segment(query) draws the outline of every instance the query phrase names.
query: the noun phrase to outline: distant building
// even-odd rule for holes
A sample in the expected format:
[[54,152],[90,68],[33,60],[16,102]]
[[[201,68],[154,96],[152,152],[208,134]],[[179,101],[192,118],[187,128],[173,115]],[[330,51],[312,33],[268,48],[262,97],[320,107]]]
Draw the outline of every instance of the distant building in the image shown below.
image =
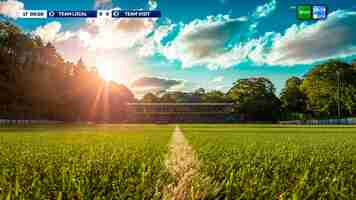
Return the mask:
[[355,60],[353,60],[352,64],[355,68],[356,66],[356,58]]
[[226,122],[231,120],[231,115],[233,111],[233,103],[129,103],[128,105],[130,114],[129,121],[134,122],[141,122],[172,123],[179,122],[183,123],[202,122],[212,122],[210,123],[219,122]]

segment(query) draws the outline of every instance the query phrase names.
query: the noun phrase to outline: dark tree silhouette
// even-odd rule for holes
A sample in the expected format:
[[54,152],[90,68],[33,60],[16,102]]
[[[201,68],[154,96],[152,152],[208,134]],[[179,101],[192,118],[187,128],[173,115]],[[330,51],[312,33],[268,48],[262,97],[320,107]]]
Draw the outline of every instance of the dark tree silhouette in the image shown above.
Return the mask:
[[50,43],[44,44],[39,37],[34,37],[22,33],[20,29],[13,25],[7,22],[0,22],[0,88],[1,92],[0,97],[0,117],[4,118],[21,119],[39,119],[72,121],[76,120],[117,121],[125,120],[126,112],[126,103],[134,101],[134,97],[131,91],[124,86],[113,82],[108,82],[104,80],[99,76],[95,67],[87,67],[81,58],[77,64],[66,62],[56,51],[55,47]]

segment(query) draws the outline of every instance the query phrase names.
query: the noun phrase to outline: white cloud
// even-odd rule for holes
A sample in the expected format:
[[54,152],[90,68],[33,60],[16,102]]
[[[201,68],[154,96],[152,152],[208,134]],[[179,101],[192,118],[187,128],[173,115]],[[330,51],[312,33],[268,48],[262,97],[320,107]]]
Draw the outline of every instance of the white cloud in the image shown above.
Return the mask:
[[160,43],[162,39],[166,36],[167,36],[168,33],[171,32],[176,25],[174,24],[168,24],[166,25],[162,25],[157,28],[154,32],[154,34],[153,38],[155,42]]
[[265,17],[269,15],[274,11],[275,11],[277,5],[277,1],[275,0],[271,0],[271,1],[263,5],[257,7],[253,15],[253,17],[257,18],[261,18]]
[[[114,49],[129,50],[137,45],[141,45],[145,40],[148,34],[155,30],[154,28],[156,21],[152,19],[88,19],[86,23],[76,31],[69,31],[61,32],[61,25],[58,21],[51,22],[43,26],[38,27],[35,31],[32,32],[33,34],[41,37],[44,42],[51,42],[63,49],[68,50],[69,53],[62,51],[64,53],[63,57],[73,57],[72,49],[84,51],[84,47],[88,51],[112,50]],[[163,27],[156,30],[155,38],[158,40],[164,36],[164,27]]]
[[158,7],[157,0],[149,0],[148,3],[150,9],[153,10],[157,8]]
[[71,41],[69,42],[71,43],[73,42],[73,38],[78,38],[78,40],[86,40],[85,35],[85,33],[80,32],[82,31],[74,32],[69,31],[61,32],[61,30],[62,26],[60,22],[56,21],[54,21],[49,23],[42,26],[37,27],[32,33],[32,34],[40,37],[45,43],[50,42],[54,44]]
[[276,33],[267,33],[266,35],[255,41],[255,46],[253,51],[248,55],[252,60],[258,63],[262,63],[272,65],[284,65],[309,64],[333,58],[347,57],[348,56],[356,55],[356,36],[355,32],[356,16],[356,12],[339,10],[332,13],[328,16],[327,20],[321,21],[308,25],[304,23],[300,25],[294,25],[287,29],[284,34]]
[[147,35],[153,31],[155,26],[156,20],[152,19],[92,19],[87,21],[87,24],[81,29],[87,32],[91,35],[89,43],[89,48],[97,49],[130,48],[140,43],[145,39]]
[[[249,29],[255,29],[257,25],[256,19],[252,21],[247,17],[232,18],[227,15],[220,15],[216,16],[210,16],[203,20],[194,20],[187,24],[173,24],[169,21],[162,24],[157,24],[157,19],[88,19],[86,23],[78,30],[74,31],[60,32],[61,26],[59,22],[52,22],[42,27],[40,27],[34,32],[46,41],[52,41],[65,58],[84,57],[92,52],[109,51],[127,51],[142,57],[152,56],[156,53],[160,53],[170,60],[177,60],[181,61],[183,68],[199,65],[206,65],[209,69],[227,68],[242,62],[247,58],[250,51],[254,48],[253,43],[249,42],[242,43],[240,37],[244,37],[249,36]],[[275,1],[270,2],[255,10],[260,15],[266,15],[272,11],[272,6]],[[162,44],[162,40],[174,30],[178,30],[178,35],[170,42]],[[110,0],[96,0],[96,6],[98,7],[112,3]],[[154,0],[149,0],[148,3],[152,10],[158,3]]]
[[242,16],[236,19],[239,21],[248,21],[249,20],[247,16]]
[[251,16],[244,16],[237,18],[232,18],[228,15],[209,16],[204,20],[195,20],[187,24],[180,25],[180,31],[175,39],[163,48],[159,49],[166,58],[170,60],[177,60],[181,62],[183,68],[187,68],[197,66],[206,66],[210,69],[227,68],[247,60],[249,54],[255,47],[254,41],[248,41],[257,31],[257,27],[261,19],[271,14],[276,8],[277,4],[277,0],[272,0],[267,3],[257,7]]
[[112,6],[112,0],[95,0],[95,6],[93,7],[98,8],[104,8],[102,9],[107,8],[111,8]]
[[203,20],[195,20],[188,24],[182,26],[178,35],[171,44],[167,45],[163,50],[163,54],[169,59],[180,60],[184,69],[190,67],[197,65],[208,65],[212,67],[220,66],[225,67],[230,63],[229,56],[232,50],[226,47],[230,43],[241,35],[240,31],[245,29],[247,22],[243,19],[234,19],[227,15],[220,15],[216,16],[210,16]]
[[21,2],[16,0],[9,0],[5,1],[0,1],[0,14],[4,15],[4,16],[13,18],[15,19],[19,17],[20,16],[20,12],[24,9],[24,3]]
[[224,80],[224,76],[217,76],[219,77],[215,77],[212,81],[213,83],[217,83],[225,81]]
[[233,86],[228,85],[219,85],[215,87],[215,90],[224,91],[222,92],[226,92]]
[[61,23],[57,22],[58,21],[53,21],[43,26],[37,27],[35,31],[32,33],[34,34],[40,37],[41,37],[42,40],[47,43],[48,42],[52,42],[56,40],[59,36],[60,31],[61,27]]
[[185,81],[165,78],[159,77],[142,77],[133,81],[130,85],[130,87],[134,92],[137,96],[142,96],[147,93],[151,92],[152,93],[157,93],[163,91],[179,91],[183,89],[185,84]]
[[[51,22],[41,27],[39,27],[31,33],[39,36],[46,42],[52,42],[58,52],[62,55],[64,59],[75,62],[80,58],[83,58],[86,63],[91,66],[96,66],[100,68],[105,67],[110,67],[113,73],[116,73],[115,77],[115,81],[127,84],[131,78],[137,76],[137,73],[140,73],[140,66],[142,66],[140,58],[135,50],[134,44],[140,42],[138,41],[144,38],[143,34],[138,37],[137,33],[131,33],[136,31],[141,33],[146,31],[144,24],[133,22],[137,27],[127,27],[130,22],[114,21],[103,22],[93,21],[95,22],[89,21],[79,29],[74,31],[61,31],[61,24],[58,22]],[[114,34],[120,34],[126,38],[114,38],[118,36]]]
[[[208,67],[209,69],[228,68],[245,61],[250,60],[258,64],[282,65],[308,64],[331,58],[356,55],[356,36],[354,32],[356,21],[356,12],[348,11],[337,11],[330,14],[327,20],[317,22],[310,24],[305,23],[291,26],[283,33],[270,32],[259,38],[251,39],[259,21],[253,20],[269,15],[276,7],[276,1],[271,1],[266,4],[258,7],[252,17],[233,18],[227,15],[210,16],[202,20],[197,19],[187,24],[173,24],[169,22],[159,24],[153,19],[89,19],[79,30],[61,32],[61,24],[57,22],[52,22],[36,29],[33,34],[39,35],[44,41],[51,41],[65,57],[74,60],[80,57],[91,57],[106,51],[115,61],[115,55],[119,54],[131,57],[132,63],[139,63],[134,59],[138,60],[156,53],[161,53],[170,61],[179,60],[184,68],[200,65]],[[177,33],[176,37],[169,42],[161,42],[166,38],[170,38]],[[217,79],[212,82],[220,82],[224,80]]]
[[75,62],[80,58],[84,58],[86,60],[85,58],[90,54],[90,52],[86,45],[86,42],[81,39],[79,35],[80,34],[69,32],[68,32],[66,37],[57,40],[53,43],[59,53],[67,60],[69,60]]
[[[279,65],[289,66],[299,64],[310,64],[328,59],[346,57],[356,55],[356,36],[355,32],[356,16],[356,11],[351,11],[340,10],[332,13],[328,16],[327,20],[320,21],[310,24],[303,23],[299,25],[294,25],[290,27],[283,33],[267,32],[264,36],[257,38],[250,38],[244,41],[238,38],[246,32],[253,34],[258,22],[249,20],[245,21],[238,21],[227,16],[211,17],[206,20],[196,20],[182,27],[181,31],[172,43],[163,49],[164,54],[168,59],[181,61],[183,68],[192,67],[198,65],[202,65],[206,66],[210,69],[227,68],[249,60],[258,64]],[[263,11],[262,7],[270,13],[275,3],[272,0],[270,3],[255,10],[260,11],[258,16],[266,16],[267,12],[261,13]],[[234,34],[228,34],[229,30]],[[227,42],[231,42],[231,48]]]
[[162,90],[166,90],[183,83],[183,81],[164,78],[158,77],[142,77],[136,80],[135,80],[131,83],[131,87],[134,88],[158,88]]
[[138,55],[141,57],[147,57],[152,56],[158,51],[157,49],[159,48],[157,43],[153,42],[155,41],[151,39],[146,39],[146,40],[142,46],[138,48]]
[[142,46],[140,46],[138,50],[138,54],[142,57],[146,57],[154,55],[155,53],[160,52],[162,48],[164,48],[162,44],[161,43],[162,39],[163,39],[173,30],[176,25],[175,24],[171,24],[171,22],[167,22],[169,23],[165,25],[161,25],[155,29],[152,36],[147,38],[142,42]]

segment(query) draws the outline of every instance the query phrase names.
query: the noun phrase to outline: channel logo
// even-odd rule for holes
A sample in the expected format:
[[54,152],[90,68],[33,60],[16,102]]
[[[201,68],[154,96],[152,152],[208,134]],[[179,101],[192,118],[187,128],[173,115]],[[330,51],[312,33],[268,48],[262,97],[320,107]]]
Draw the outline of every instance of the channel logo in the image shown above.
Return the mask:
[[326,5],[298,5],[297,8],[297,18],[300,20],[325,20],[327,17],[328,13],[328,9]]

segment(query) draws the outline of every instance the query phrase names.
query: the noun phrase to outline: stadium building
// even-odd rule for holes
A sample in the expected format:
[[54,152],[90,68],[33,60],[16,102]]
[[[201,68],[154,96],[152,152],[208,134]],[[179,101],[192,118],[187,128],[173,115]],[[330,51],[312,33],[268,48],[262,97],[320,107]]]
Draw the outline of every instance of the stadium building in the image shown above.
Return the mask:
[[130,115],[128,120],[132,122],[163,123],[173,123],[177,122],[182,123],[190,123],[194,122],[198,123],[205,122],[205,123],[210,122],[212,123],[232,121],[233,119],[232,115],[233,109],[233,103],[129,103],[128,106]]

